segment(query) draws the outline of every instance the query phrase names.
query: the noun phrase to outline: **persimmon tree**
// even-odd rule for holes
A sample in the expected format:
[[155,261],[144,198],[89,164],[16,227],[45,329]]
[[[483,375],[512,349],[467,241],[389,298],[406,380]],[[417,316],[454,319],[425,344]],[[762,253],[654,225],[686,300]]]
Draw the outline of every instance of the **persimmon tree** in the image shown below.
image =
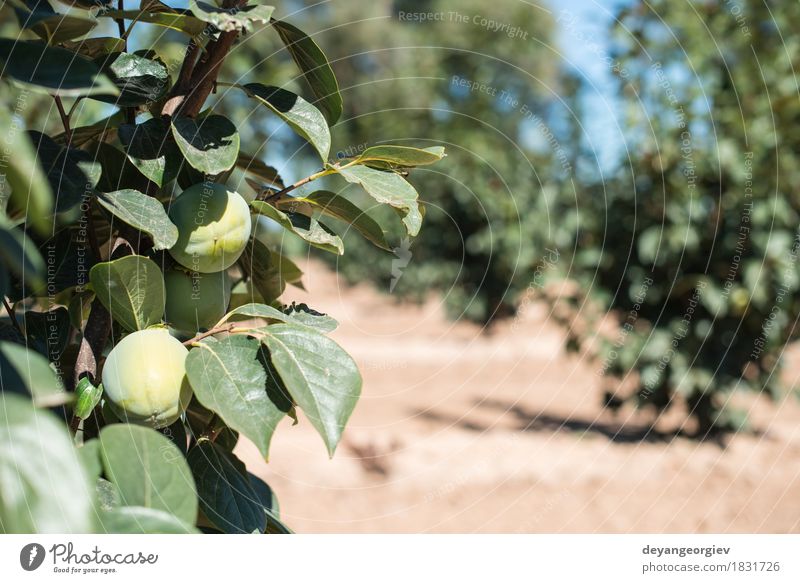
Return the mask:
[[[409,169],[441,160],[443,149],[385,145],[370,147],[354,158],[330,160],[331,128],[342,115],[343,105],[333,68],[311,37],[275,15],[273,6],[226,0],[220,5],[191,0],[188,9],[172,8],[156,0],[144,0],[138,9],[91,0],[75,0],[69,13],[59,13],[45,0],[12,0],[2,9],[17,16],[16,36],[0,39],[0,129],[5,147],[0,160],[2,207],[0,273],[5,316],[0,325],[0,531],[7,532],[290,533],[281,520],[277,500],[269,486],[251,473],[232,451],[240,435],[252,441],[266,460],[274,431],[305,420],[317,430],[331,456],[361,393],[362,380],[354,360],[327,335],[337,327],[335,319],[303,305],[285,305],[279,300],[287,285],[301,285],[301,271],[277,246],[277,237],[284,229],[313,246],[340,255],[344,246],[334,227],[346,224],[380,248],[391,249],[381,226],[340,193],[314,190],[315,180],[337,176],[396,210],[409,236],[418,234],[423,214],[416,191],[406,178]],[[276,116],[313,147],[320,159],[319,171],[290,184],[250,151],[261,151],[263,144],[242,144],[236,125],[209,105],[211,93],[219,100],[238,92],[262,106],[265,116]],[[243,36],[277,34],[296,64],[308,90],[306,97],[253,79],[225,81],[225,62]],[[134,50],[131,31],[144,24],[173,30],[187,37],[184,59],[171,65],[159,57],[159,44]],[[62,127],[51,133],[23,128],[17,105],[27,94],[51,97]],[[106,104],[106,118],[87,125],[76,124],[78,108],[90,102]],[[117,37],[97,36],[103,22],[117,23]],[[243,193],[230,177],[245,173],[252,188]]]

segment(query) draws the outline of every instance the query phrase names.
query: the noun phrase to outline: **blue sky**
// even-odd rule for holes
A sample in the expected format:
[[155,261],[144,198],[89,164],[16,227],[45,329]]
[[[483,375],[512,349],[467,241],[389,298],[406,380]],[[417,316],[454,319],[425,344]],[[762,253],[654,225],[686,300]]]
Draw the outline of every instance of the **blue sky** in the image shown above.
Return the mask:
[[[609,49],[607,32],[614,14],[619,7],[629,4],[629,0],[549,0],[549,4],[556,17],[563,16],[572,19],[569,27],[560,21],[557,36],[559,47],[565,57],[579,73],[587,83],[587,93],[584,98],[586,138],[591,141],[602,168],[609,168],[617,158],[624,141],[617,124],[618,111],[613,78],[608,66],[598,55]],[[596,43],[599,48],[593,48],[591,43]]]

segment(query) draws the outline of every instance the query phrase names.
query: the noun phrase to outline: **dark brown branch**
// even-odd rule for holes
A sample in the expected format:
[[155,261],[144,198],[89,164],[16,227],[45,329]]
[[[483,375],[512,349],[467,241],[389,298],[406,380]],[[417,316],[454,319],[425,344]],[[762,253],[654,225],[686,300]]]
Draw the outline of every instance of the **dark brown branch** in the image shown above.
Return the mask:
[[[87,375],[92,383],[96,383],[99,362],[111,331],[112,320],[109,312],[96,297],[92,302],[88,319],[83,331],[83,337],[81,341],[74,371],[73,381],[76,386],[79,380]],[[133,248],[127,240],[120,237],[116,240],[112,255],[113,259],[133,254]]]
[[200,48],[193,38],[191,39],[187,48],[184,59],[175,84],[171,90],[169,95],[162,110],[162,115],[172,116],[179,109],[191,87],[191,78],[200,52]]
[[64,128],[65,142],[68,146],[71,142],[72,133],[70,128],[69,117],[64,108],[61,98],[57,95],[53,95],[54,100],[61,119],[62,124]]
[[[205,57],[198,62],[191,76],[189,92],[181,105],[176,112],[188,117],[195,117],[214,88],[217,77],[223,63],[238,36],[238,31],[220,32],[219,38],[207,44]],[[247,0],[224,0],[223,8],[237,8],[245,4]]]

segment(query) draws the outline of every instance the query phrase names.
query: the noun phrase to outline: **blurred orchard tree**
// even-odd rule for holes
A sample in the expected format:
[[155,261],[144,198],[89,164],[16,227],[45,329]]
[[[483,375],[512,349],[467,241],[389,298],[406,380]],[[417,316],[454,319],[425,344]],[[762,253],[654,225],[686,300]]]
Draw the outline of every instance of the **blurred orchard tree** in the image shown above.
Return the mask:
[[[555,136],[568,127],[557,114],[562,82],[556,49],[551,45],[555,24],[551,13],[534,4],[500,0],[489,9],[482,1],[402,1],[311,3],[295,16],[307,29],[322,31],[316,36],[330,48],[330,59],[335,63],[347,109],[336,127],[332,152],[346,159],[375,144],[369,129],[377,124],[386,130],[385,138],[395,143],[424,143],[430,146],[451,144],[445,165],[419,170],[415,173],[425,205],[427,228],[412,242],[399,230],[390,230],[387,237],[394,252],[387,254],[363,244],[352,233],[340,231],[356,257],[327,258],[351,281],[372,280],[378,288],[408,298],[423,299],[433,290],[445,295],[450,315],[484,322],[512,314],[537,262],[548,253],[545,248],[569,242],[568,217],[558,216],[554,209],[557,181],[568,181],[571,167],[570,155]],[[386,213],[361,197],[362,207],[385,225]]]
[[[578,252],[573,273],[591,300],[613,311],[621,328],[601,343],[602,368],[617,388],[621,379],[634,379],[634,390],[608,389],[607,402],[616,407],[627,401],[661,412],[679,402],[696,422],[692,426],[701,436],[710,431],[740,429],[747,416],[733,405],[733,392],[744,388],[776,398],[780,393],[779,363],[787,342],[797,338],[800,309],[798,262],[800,203],[800,135],[795,130],[800,114],[796,71],[800,57],[800,44],[792,32],[800,16],[800,4],[793,2],[657,2],[635,2],[621,11],[614,32],[619,97],[626,120],[623,130],[627,155],[610,181],[583,181],[579,203],[583,220],[575,242]],[[598,319],[590,317],[582,326],[572,325],[577,345],[595,339]],[[574,306],[584,306],[581,294]],[[580,311],[591,316],[592,308]]]

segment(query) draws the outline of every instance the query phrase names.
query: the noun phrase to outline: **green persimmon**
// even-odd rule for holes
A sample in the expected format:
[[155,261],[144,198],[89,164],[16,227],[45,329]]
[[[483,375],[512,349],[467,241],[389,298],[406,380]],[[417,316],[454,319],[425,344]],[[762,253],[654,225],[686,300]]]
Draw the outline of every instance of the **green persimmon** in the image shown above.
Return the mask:
[[191,186],[179,195],[169,210],[169,217],[178,229],[179,235],[177,243],[168,251],[177,262],[190,271],[205,273],[211,273],[223,271],[235,263],[247,245],[251,231],[250,209],[247,203],[238,193],[228,190],[224,185],[208,182],[204,182]]
[[173,269],[166,272],[164,276],[166,294],[165,317],[170,326],[182,332],[194,333],[201,329],[209,329],[224,316],[230,300],[231,288],[228,276],[225,271],[213,273],[189,273],[183,270]]
[[160,428],[174,423],[185,409],[191,397],[191,389],[186,375],[185,362],[188,350],[163,327],[134,332],[122,339],[109,353],[102,371],[102,379],[106,397],[111,409],[121,420]]

